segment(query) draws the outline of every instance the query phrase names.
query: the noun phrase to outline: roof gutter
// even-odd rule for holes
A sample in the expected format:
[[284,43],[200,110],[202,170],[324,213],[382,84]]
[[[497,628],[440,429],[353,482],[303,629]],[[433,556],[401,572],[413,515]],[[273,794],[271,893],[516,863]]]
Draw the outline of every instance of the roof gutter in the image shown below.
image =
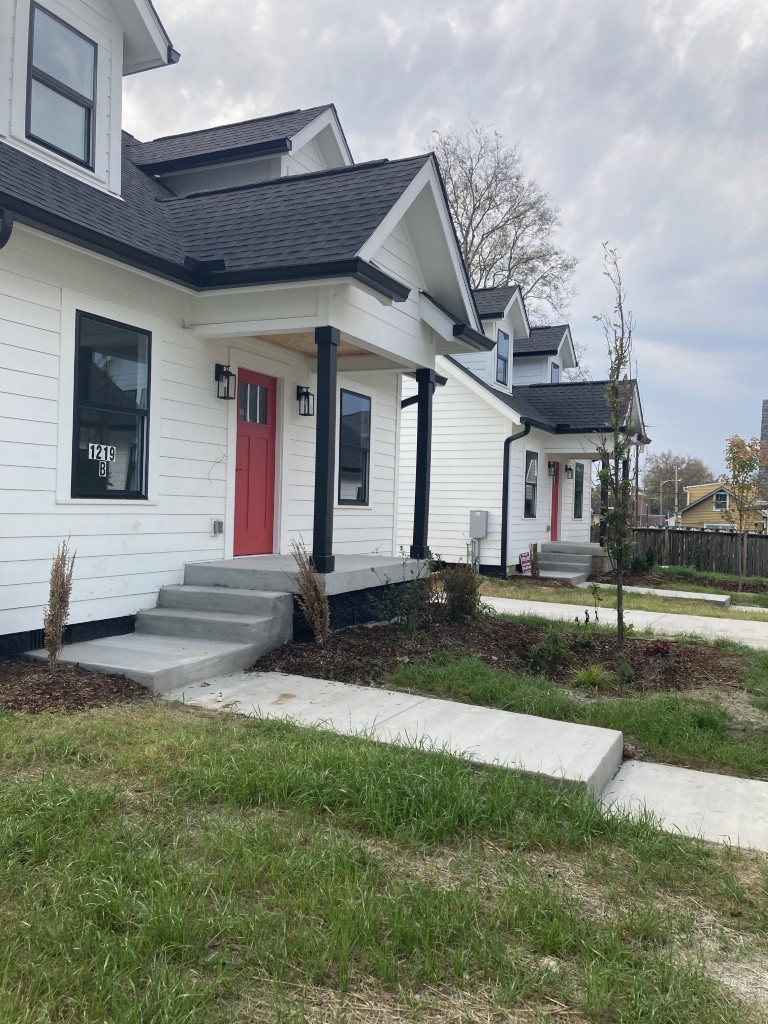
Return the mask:
[[[286,153],[292,149],[291,139],[287,137],[223,150],[167,159],[142,161],[140,151],[134,161],[145,173],[155,174],[172,173],[212,165],[221,165],[246,159]],[[144,145],[150,146],[151,142]]]
[[485,335],[462,323],[455,323],[453,329],[453,336],[458,339],[464,341],[476,349],[482,351],[490,351],[494,348],[496,343]]
[[512,443],[525,437],[530,433],[531,423],[521,417],[521,424],[525,423],[523,429],[517,433],[509,436],[505,439],[503,449],[502,482],[501,546],[500,567],[502,577],[506,577],[507,571],[507,543],[509,511],[509,454]]

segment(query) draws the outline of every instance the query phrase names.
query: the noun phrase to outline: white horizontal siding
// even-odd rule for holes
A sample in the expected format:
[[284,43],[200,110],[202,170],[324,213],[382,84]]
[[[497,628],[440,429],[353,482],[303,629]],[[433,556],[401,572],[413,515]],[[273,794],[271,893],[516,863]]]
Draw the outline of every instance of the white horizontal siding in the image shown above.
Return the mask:
[[315,140],[311,139],[300,149],[291,153],[286,160],[287,174],[294,175],[318,172],[326,169],[326,163]]
[[513,358],[512,380],[514,385],[521,385],[545,383],[549,383],[548,360],[544,357],[517,357]]

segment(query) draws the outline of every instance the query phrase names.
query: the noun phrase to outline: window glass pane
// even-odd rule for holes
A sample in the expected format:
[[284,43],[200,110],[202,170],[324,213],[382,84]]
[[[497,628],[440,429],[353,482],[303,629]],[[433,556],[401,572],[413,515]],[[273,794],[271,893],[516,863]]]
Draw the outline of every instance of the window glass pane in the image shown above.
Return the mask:
[[34,79],[31,84],[30,109],[30,133],[41,140],[86,163],[90,160],[90,113],[88,109],[53,91]]
[[538,459],[536,453],[526,453],[526,481],[535,484],[537,481],[537,473]]
[[581,519],[583,516],[583,500],[584,478],[584,465],[578,462],[575,467],[574,502],[574,518]]
[[342,390],[340,394],[339,500],[340,503],[356,504],[367,504],[368,498],[371,403],[371,398]]
[[148,406],[148,357],[149,339],[145,333],[84,318],[80,319],[79,352],[79,399],[81,403],[105,406],[117,410],[146,410]]
[[537,476],[538,458],[536,453],[526,452],[526,463],[524,497],[524,518],[536,518],[536,513]]
[[[76,442],[76,463],[74,476],[77,494],[81,496],[109,496],[110,492],[140,492],[143,488],[143,460],[145,419],[143,416],[86,408],[80,410],[79,427]],[[91,445],[114,446],[114,459],[109,461],[98,459],[100,453],[88,449]]]
[[240,381],[238,387],[238,419],[241,421],[246,421],[248,417],[249,386],[247,383]]
[[266,388],[256,385],[250,385],[249,418],[251,422],[258,424],[266,424],[267,420],[267,392]]
[[551,383],[558,383],[560,380],[560,368],[558,364],[553,362],[551,365]]
[[80,315],[78,321],[75,392],[72,492],[74,497],[141,497],[146,495],[146,461],[149,399],[149,335],[144,332]]
[[508,381],[509,335],[500,330],[497,333],[496,382],[507,385]]
[[35,7],[34,14],[33,41],[33,66],[89,99],[93,100],[93,90],[95,51],[94,44],[50,16],[43,10]]

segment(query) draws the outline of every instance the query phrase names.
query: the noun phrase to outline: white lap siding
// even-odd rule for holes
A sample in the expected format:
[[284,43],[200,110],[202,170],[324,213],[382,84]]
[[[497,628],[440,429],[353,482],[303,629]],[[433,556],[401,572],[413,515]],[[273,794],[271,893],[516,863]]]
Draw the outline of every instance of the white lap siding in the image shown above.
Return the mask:
[[[252,338],[204,339],[180,325],[191,320],[188,293],[16,226],[10,244],[0,254],[0,635],[41,628],[52,557],[64,537],[77,554],[70,620],[75,623],[129,615],[155,604],[160,586],[182,582],[184,563],[232,555],[234,488],[235,402],[218,401],[213,375],[215,362],[243,365],[278,378],[279,411],[276,486],[276,551],[289,552],[291,540],[301,538],[311,547],[314,485],[315,419],[298,416],[296,384],[314,384],[314,360]],[[70,496],[75,313],[77,309],[152,332],[149,440],[149,500],[73,500]],[[341,359],[338,385],[372,396],[370,505],[335,509],[334,549],[341,553],[394,552],[397,440],[400,376],[394,371],[346,372]],[[212,536],[213,519],[224,519],[225,535]]]

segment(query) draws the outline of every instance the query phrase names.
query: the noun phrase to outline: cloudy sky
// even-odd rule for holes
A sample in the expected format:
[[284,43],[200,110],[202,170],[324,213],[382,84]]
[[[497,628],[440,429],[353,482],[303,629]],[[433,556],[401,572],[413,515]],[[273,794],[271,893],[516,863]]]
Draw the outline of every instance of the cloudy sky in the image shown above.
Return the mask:
[[141,139],[335,101],[356,161],[425,152],[432,129],[463,128],[471,115],[520,145],[527,171],[545,187],[562,212],[561,244],[580,258],[570,319],[576,342],[586,344],[593,377],[604,375],[603,343],[591,318],[612,299],[601,270],[601,242],[609,239],[622,254],[624,278],[637,323],[636,348],[647,426],[656,448],[699,455],[720,473],[725,436],[759,434],[761,401],[768,396],[768,5],[760,0],[461,0],[225,0],[157,0],[158,10],[182,58],[180,65],[127,79],[124,126]]

